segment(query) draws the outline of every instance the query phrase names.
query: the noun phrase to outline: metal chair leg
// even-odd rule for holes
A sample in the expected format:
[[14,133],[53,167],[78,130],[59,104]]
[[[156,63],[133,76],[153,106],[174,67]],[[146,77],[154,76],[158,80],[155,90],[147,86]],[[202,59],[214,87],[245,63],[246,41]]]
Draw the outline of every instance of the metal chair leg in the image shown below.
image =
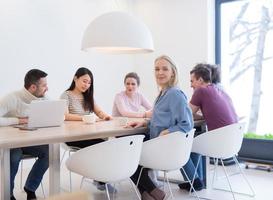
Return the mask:
[[213,187],[215,179],[215,176],[217,179],[217,169],[218,165],[217,167],[218,163],[218,158],[214,158],[214,169],[212,181],[211,186]]
[[168,186],[170,194],[172,199],[174,199],[174,196],[171,189],[170,183],[168,178],[167,173],[168,172],[164,171],[164,177],[166,177],[167,186]]
[[225,173],[229,186],[231,192],[234,200],[235,200],[235,196],[233,191],[231,185],[229,178],[229,177],[225,168],[223,161],[223,159],[220,159],[221,163]]
[[[236,157],[233,157],[234,160],[239,170],[247,184],[250,189],[252,193],[253,194],[251,194],[240,192],[235,191],[230,189],[231,190],[219,188],[215,187],[213,187],[213,189],[218,190],[229,192],[232,192],[234,194],[238,194],[247,196],[251,197],[255,197],[255,193],[251,185],[245,175],[239,164],[239,163]],[[223,168],[225,172],[225,176],[228,180],[229,182],[229,178],[231,176],[226,173],[226,169],[224,166]],[[238,174],[237,172],[236,174]],[[233,173],[232,175],[234,175]],[[223,167],[223,164],[222,165]]]
[[[240,166],[240,165],[236,157],[234,156],[233,158],[236,163],[238,167],[240,172],[248,185],[252,193],[253,194],[248,195],[250,194],[244,194],[249,196],[251,197],[254,197],[255,195],[254,189],[252,187],[245,174]],[[240,193],[243,194],[245,193]]]
[[110,198],[108,187],[108,183],[105,183],[106,194],[108,199],[108,200],[112,200]]
[[80,190],[82,188],[83,182],[85,177],[82,177],[80,185]]
[[[69,189],[71,193],[72,190],[72,174],[70,170],[69,171],[69,184],[70,182]],[[71,154],[71,153],[70,149],[69,152],[69,158]]]
[[184,174],[185,174],[187,180],[185,181],[188,181],[191,187],[190,192],[192,189],[195,195],[195,198],[196,196],[198,200],[200,199],[200,198],[197,193],[193,186],[193,184],[189,178],[183,167],[180,169],[182,169]]
[[141,200],[141,196],[136,186],[133,181],[129,178],[129,180],[137,196],[139,200]]
[[21,173],[20,174],[20,189],[23,190],[22,186],[23,187],[22,185],[24,184],[22,183],[23,177],[23,160],[21,160],[20,169]]
[[[194,183],[195,178],[197,174],[197,170],[200,163],[201,157],[203,156],[200,155],[198,159],[198,161],[196,165],[194,175],[192,181],[192,183],[188,177],[187,178],[191,183],[193,185]],[[195,189],[192,187],[191,188],[189,192],[189,195],[191,193],[192,189],[192,188]],[[183,171],[184,173],[184,170],[182,166]]]
[[137,181],[136,187],[138,187],[139,182],[141,177],[142,172],[144,167],[141,167],[140,173]]

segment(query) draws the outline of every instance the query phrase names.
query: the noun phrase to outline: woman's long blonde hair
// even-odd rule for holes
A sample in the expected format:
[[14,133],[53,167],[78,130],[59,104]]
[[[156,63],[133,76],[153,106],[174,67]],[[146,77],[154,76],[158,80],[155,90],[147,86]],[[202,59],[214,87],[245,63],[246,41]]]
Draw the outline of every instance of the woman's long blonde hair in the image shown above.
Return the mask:
[[163,59],[167,61],[169,64],[170,62],[170,65],[172,69],[174,75],[171,79],[168,84],[169,87],[177,86],[178,84],[178,71],[175,63],[169,56],[165,55],[160,55],[162,56],[157,57],[154,62],[154,64],[158,61]]

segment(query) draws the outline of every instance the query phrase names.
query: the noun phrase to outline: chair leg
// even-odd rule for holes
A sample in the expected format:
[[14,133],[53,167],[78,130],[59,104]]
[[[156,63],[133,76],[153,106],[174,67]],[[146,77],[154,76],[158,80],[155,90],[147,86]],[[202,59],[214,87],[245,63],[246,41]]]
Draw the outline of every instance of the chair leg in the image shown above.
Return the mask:
[[214,158],[214,167],[213,171],[214,169],[213,176],[211,186],[213,187],[215,179],[216,176],[217,178],[217,172],[218,158]]
[[233,191],[231,185],[228,174],[227,173],[226,169],[223,162],[223,159],[220,159],[221,163],[225,173],[229,186],[231,192],[234,200],[235,200],[235,196]]
[[[69,171],[69,185],[70,183],[69,188],[70,192],[72,192],[72,174],[70,170]],[[71,154],[71,153],[70,149],[69,152],[68,151],[69,154],[69,158]]]
[[106,193],[108,200],[112,200],[110,198],[108,187],[108,183],[105,183]]
[[[192,189],[194,189],[192,185],[194,184],[194,181],[197,174],[197,169],[200,163],[201,157],[203,156],[200,155],[197,162],[195,169],[194,175],[192,181],[192,183],[188,177],[186,178],[190,181],[189,182],[191,182],[191,190],[190,188],[189,195],[191,193]],[[182,166],[183,172],[184,170]]]
[[141,196],[136,186],[133,181],[129,178],[129,180],[137,196],[139,200],[141,200]]
[[191,188],[190,192],[192,189],[195,195],[195,198],[196,196],[198,200],[200,199],[200,198],[197,193],[193,186],[193,184],[189,178],[183,167],[180,169],[182,169],[184,174],[185,174],[187,180],[191,186]]
[[20,174],[20,189],[23,190],[23,185],[22,187],[23,183],[22,184],[23,176],[23,160],[21,160],[20,169],[21,173]]
[[[239,169],[239,170],[242,175],[244,179],[248,185],[252,193],[253,194],[251,194],[240,192],[235,191],[230,189],[231,190],[219,188],[215,187],[213,187],[213,189],[229,192],[231,192],[235,194],[238,194],[247,196],[251,197],[255,197],[255,193],[251,185],[245,175],[239,164],[238,159],[237,161],[236,157],[233,157],[234,160],[236,164]],[[225,178],[226,178],[229,180],[228,178],[231,175],[228,175],[228,177],[227,176],[227,174],[225,170],[225,167],[223,167],[223,168],[226,174],[225,173]],[[221,165],[223,166],[223,164]],[[233,173],[232,175],[234,175]]]
[[138,187],[138,186],[142,172],[144,167],[141,167],[140,173],[137,181],[136,187]]
[[67,151],[68,150],[65,150],[62,156],[60,163],[60,166],[62,164],[64,157]]
[[169,189],[170,194],[172,199],[174,199],[174,198],[170,184],[167,174],[166,170],[165,172],[164,170],[164,177],[166,177],[167,184]]
[[80,190],[82,188],[83,182],[85,177],[82,177],[80,185]]
[[[236,157],[234,156],[233,158],[236,163],[238,167],[240,172],[248,185],[252,193],[253,194],[244,194],[249,196],[251,197],[254,197],[255,195],[254,189],[252,187],[245,174],[241,168],[239,163]],[[245,193],[240,193],[243,194]]]
[[166,175],[164,171],[163,185],[163,191],[166,191],[165,186],[166,188]]

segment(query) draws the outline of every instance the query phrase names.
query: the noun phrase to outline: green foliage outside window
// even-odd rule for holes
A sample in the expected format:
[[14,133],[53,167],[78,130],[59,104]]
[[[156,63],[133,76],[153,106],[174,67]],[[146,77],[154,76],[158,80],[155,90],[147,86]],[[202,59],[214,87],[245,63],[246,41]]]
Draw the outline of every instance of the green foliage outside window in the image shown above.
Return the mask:
[[273,134],[270,133],[262,135],[258,135],[254,133],[245,133],[244,136],[244,138],[255,139],[260,139],[273,140]]

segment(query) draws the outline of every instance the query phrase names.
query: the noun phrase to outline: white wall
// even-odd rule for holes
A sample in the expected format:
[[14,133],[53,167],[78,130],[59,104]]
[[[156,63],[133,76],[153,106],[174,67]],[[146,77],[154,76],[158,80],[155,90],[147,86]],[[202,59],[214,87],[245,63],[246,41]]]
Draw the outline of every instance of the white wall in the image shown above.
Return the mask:
[[[113,98],[115,94],[123,88],[123,77],[127,72],[136,71],[141,75],[141,91],[152,101],[157,93],[153,72],[153,59],[160,54],[168,54],[177,62],[180,72],[180,79],[182,88],[188,95],[192,93],[189,87],[189,71],[196,62],[209,61],[212,57],[210,52],[212,46],[209,33],[210,28],[207,24],[209,14],[207,9],[212,0],[122,0],[118,1],[102,0],[29,0],[0,0],[0,93],[0,97],[14,90],[22,88],[24,75],[30,68],[40,68],[48,73],[49,90],[48,95],[53,98],[58,98],[61,93],[68,87],[77,68],[82,66],[90,68],[95,77],[95,97],[97,101],[107,112],[111,112]],[[127,10],[142,19],[149,27],[154,38],[156,51],[152,54],[140,55],[107,55],[92,53],[87,53],[80,51],[81,40],[84,30],[90,21],[100,14],[118,9]]]
[[150,29],[153,35],[155,46],[155,53],[144,56],[145,57],[136,56],[135,63],[138,69],[137,70],[143,78],[142,82],[145,87],[145,93],[151,100],[157,93],[157,88],[154,82],[153,69],[153,62],[156,57],[162,54],[167,54],[175,61],[179,69],[180,86],[189,98],[192,93],[192,89],[190,87],[190,81],[189,72],[196,63],[201,62],[214,62],[214,27],[213,23],[214,17],[214,1],[210,0],[148,0],[137,0],[135,7],[136,13],[138,13],[143,19]]

